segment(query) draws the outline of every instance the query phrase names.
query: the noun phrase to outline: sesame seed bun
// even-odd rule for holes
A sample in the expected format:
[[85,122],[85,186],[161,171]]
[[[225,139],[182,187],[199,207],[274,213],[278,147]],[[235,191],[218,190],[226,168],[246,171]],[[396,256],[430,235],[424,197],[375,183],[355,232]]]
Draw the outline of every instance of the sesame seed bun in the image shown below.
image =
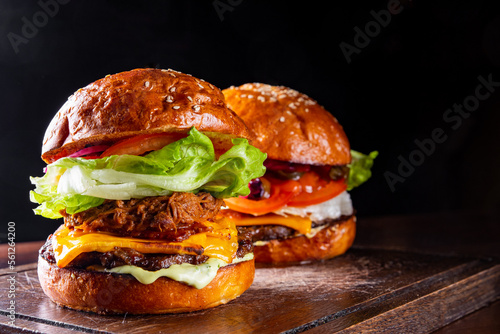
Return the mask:
[[249,133],[243,121],[227,108],[221,91],[211,84],[186,74],[171,70],[149,69],[137,69],[107,76],[90,84],[71,95],[52,120],[45,133],[42,149],[42,159],[49,163],[80,149],[88,145],[109,144],[134,135],[165,132],[187,132],[191,127],[195,127],[210,137],[216,147],[224,148],[230,146],[230,139],[237,137],[249,138]]
[[[170,70],[148,69],[138,69],[108,76],[92,83],[74,93],[56,114],[46,131],[42,149],[42,159],[48,163],[69,155],[89,145],[112,145],[121,140],[135,136],[159,133],[186,133],[193,127],[210,137],[217,153],[231,147],[233,138],[250,138],[248,130],[243,121],[226,106],[222,92],[211,84],[186,74]],[[149,314],[187,312],[214,307],[236,298],[249,288],[253,281],[255,268],[253,260],[230,264],[218,269],[216,276],[208,285],[201,289],[164,277],[159,278],[151,284],[143,284],[132,275],[73,268],[69,265],[61,268],[39,256],[38,265],[38,274],[41,286],[46,295],[57,304],[78,310],[107,313]],[[203,222],[202,215],[188,207],[202,204],[195,201],[182,201],[177,204],[185,211],[172,213],[182,222],[176,222],[167,215],[161,217],[162,222],[148,218],[148,211],[157,212],[159,206],[172,198],[162,198],[150,206],[142,205],[136,210],[125,211],[125,207],[131,209],[135,204],[125,200],[119,202],[110,198],[112,208],[120,207],[123,211],[101,225],[122,224],[125,220],[131,223],[132,229],[148,228],[149,224],[157,224],[161,227],[170,224],[176,227],[185,220],[186,228],[190,228],[189,233],[202,233],[194,222]],[[235,228],[231,225],[229,234],[222,237],[231,239],[237,237]],[[218,201],[216,206],[210,206],[214,217],[223,201]],[[97,228],[91,233],[108,233]],[[114,250],[119,250],[121,242],[117,241]],[[74,229],[66,220],[67,228]],[[116,232],[117,239],[124,235]],[[172,242],[167,236],[164,242]],[[91,217],[89,223],[97,217]],[[233,244],[237,244],[237,240],[233,239]],[[215,244],[220,248],[226,246]]]
[[268,158],[297,163],[321,165],[345,165],[351,161],[350,146],[346,134],[337,119],[311,98],[290,88],[257,83],[249,83],[238,87],[233,87],[223,90],[227,105],[244,120],[254,138],[253,145],[268,154]]
[[[350,147],[346,134],[336,118],[311,98],[290,88],[257,83],[248,83],[238,87],[233,87],[223,90],[227,105],[244,120],[254,138],[253,145],[266,153],[270,159],[313,165],[340,166],[349,164],[351,160]],[[353,215],[346,218],[327,225],[312,236],[300,234],[269,240],[254,240],[254,253],[256,262],[265,263],[296,263],[330,259],[346,252],[352,244],[356,233],[356,217]],[[259,224],[266,225],[259,216]],[[247,219],[251,220],[253,216],[247,215]],[[292,220],[294,216],[287,216]]]

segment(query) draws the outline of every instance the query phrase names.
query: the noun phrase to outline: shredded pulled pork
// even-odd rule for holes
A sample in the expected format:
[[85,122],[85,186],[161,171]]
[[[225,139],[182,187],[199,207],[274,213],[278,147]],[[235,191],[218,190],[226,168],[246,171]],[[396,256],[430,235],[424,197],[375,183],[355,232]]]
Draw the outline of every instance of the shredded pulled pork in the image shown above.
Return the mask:
[[175,193],[170,196],[148,197],[142,199],[122,200],[107,200],[101,205],[76,214],[69,214],[62,212],[66,226],[70,228],[77,228],[87,232],[107,232],[123,236],[150,239],[162,239],[172,241],[181,241],[186,239],[191,235],[208,231],[210,229],[201,223],[205,221],[213,221],[224,203],[222,199],[217,199],[208,193]]

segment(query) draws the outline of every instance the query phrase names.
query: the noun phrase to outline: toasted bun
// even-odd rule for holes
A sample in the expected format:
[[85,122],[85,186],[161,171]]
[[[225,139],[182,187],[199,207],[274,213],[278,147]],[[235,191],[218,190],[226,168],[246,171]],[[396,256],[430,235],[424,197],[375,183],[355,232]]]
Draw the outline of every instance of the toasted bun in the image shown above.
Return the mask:
[[349,163],[351,159],[349,142],[343,128],[334,117],[315,101],[305,95],[286,87],[252,83],[223,90],[227,105],[243,119],[254,137],[253,145],[268,154],[268,158],[299,163],[321,165],[344,165]]
[[326,260],[345,253],[351,246],[354,240],[356,231],[356,217],[352,216],[351,218],[320,230],[314,237],[309,238],[304,235],[292,238],[280,240],[272,240],[261,246],[254,246],[254,256],[256,262],[265,263],[293,263]]
[[46,131],[42,148],[42,159],[49,163],[62,156],[65,156],[88,145],[112,143],[134,135],[164,132],[186,132],[193,126],[206,134],[222,146],[229,145],[231,139],[236,137],[249,138],[248,130],[242,120],[226,107],[223,95],[219,89],[209,83],[189,75],[170,70],[150,69],[138,69],[107,76],[75,92],[61,108],[55,116]]
[[152,314],[190,312],[209,308],[224,304],[236,298],[249,288],[253,281],[255,269],[254,260],[242,262],[220,268],[216,276],[208,286],[198,289],[167,278],[161,277],[151,284],[142,284],[130,275],[61,268],[49,263],[39,256],[38,263],[38,275],[41,286],[45,294],[53,301],[59,305],[78,310],[95,312],[102,314]]

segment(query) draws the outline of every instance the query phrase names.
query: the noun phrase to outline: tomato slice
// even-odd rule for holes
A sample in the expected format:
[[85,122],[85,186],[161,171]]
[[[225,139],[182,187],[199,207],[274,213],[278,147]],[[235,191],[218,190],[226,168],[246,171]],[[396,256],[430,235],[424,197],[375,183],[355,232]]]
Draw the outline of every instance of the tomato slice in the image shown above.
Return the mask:
[[301,186],[301,192],[296,195],[287,203],[287,206],[296,207],[302,207],[322,203],[335,197],[347,189],[347,185],[344,179],[336,180],[326,180],[322,178],[315,172],[307,172],[298,181]]
[[140,155],[150,151],[158,150],[171,143],[185,137],[185,134],[169,133],[160,133],[156,134],[139,135],[119,142],[110,147],[100,155],[101,157],[105,157],[113,155],[121,155],[125,154],[134,155]]
[[286,205],[292,197],[293,198],[300,191],[301,187],[297,181],[291,180],[286,181],[272,180],[270,194],[269,198],[257,200],[253,200],[244,198],[229,198],[224,200],[227,206],[234,211],[256,215],[260,216],[277,210]]

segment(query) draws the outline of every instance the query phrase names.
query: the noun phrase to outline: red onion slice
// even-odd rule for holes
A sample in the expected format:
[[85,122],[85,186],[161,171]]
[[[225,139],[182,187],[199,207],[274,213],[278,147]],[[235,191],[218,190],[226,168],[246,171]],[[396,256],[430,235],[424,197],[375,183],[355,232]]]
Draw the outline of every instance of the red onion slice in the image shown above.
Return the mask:
[[93,153],[98,152],[102,152],[106,150],[106,149],[110,147],[107,145],[95,145],[97,146],[92,146],[78,151],[68,156],[72,158],[84,156]]

